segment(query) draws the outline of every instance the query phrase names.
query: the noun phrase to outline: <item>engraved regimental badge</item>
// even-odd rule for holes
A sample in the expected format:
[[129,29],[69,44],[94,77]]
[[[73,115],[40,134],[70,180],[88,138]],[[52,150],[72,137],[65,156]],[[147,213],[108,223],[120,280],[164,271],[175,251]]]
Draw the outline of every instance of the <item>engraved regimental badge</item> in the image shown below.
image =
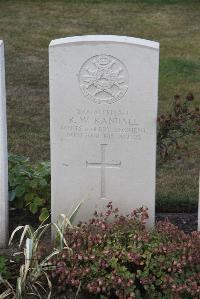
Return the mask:
[[79,75],[79,79],[80,87],[84,95],[89,99],[95,103],[100,104],[102,103],[111,104],[118,101],[126,94],[128,87],[128,72],[124,64],[118,59],[112,56],[108,55],[99,55],[90,58],[83,64],[80,70]]

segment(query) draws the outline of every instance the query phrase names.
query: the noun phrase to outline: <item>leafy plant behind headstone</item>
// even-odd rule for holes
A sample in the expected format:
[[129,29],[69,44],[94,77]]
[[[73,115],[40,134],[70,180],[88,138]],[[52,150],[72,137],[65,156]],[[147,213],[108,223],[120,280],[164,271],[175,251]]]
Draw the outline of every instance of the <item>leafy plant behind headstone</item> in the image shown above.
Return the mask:
[[157,149],[157,152],[161,161],[165,161],[175,155],[179,158],[181,150],[188,150],[188,137],[194,135],[200,134],[200,112],[198,107],[194,108],[190,108],[190,102],[193,101],[194,97],[191,92],[183,100],[179,95],[175,95],[174,98],[171,111],[161,115],[158,119]]
[[9,196],[11,204],[13,207],[21,209],[24,208],[28,209],[32,214],[39,214],[40,221],[42,221],[48,217],[50,208],[50,162],[44,162],[40,163],[35,166],[32,166],[28,158],[23,157],[14,155],[9,155]]

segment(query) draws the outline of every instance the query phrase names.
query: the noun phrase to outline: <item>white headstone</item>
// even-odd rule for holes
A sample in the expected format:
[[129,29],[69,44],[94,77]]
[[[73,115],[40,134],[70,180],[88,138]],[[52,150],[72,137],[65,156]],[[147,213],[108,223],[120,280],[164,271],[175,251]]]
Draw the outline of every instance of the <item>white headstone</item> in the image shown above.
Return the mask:
[[6,103],[5,80],[5,76],[4,53],[4,46],[3,41],[0,40],[0,248],[6,247],[7,243],[8,231],[8,168],[7,145],[7,133],[6,112]]
[[159,52],[159,43],[130,37],[112,36],[79,36],[55,40],[50,43],[49,51],[50,57],[50,70],[51,154],[52,184],[52,218],[54,222],[60,213],[68,214],[80,201],[84,200],[78,216],[78,220],[86,220],[91,217],[95,209],[103,209],[111,200],[114,207],[119,208],[122,213],[128,213],[134,208],[138,208],[142,206],[148,207],[150,219],[149,224],[153,226],[155,210],[155,177],[156,155],[156,132]]

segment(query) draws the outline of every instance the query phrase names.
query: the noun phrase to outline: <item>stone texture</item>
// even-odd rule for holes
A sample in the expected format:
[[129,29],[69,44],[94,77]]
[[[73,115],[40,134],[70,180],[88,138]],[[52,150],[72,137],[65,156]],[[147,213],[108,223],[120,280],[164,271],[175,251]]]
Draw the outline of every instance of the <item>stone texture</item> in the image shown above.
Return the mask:
[[7,133],[6,112],[6,101],[5,80],[5,76],[4,53],[4,46],[3,41],[0,40],[0,248],[6,247],[7,243],[8,231],[8,168],[7,145]]
[[91,216],[95,209],[104,209],[108,202],[112,201],[114,206],[120,209],[124,213],[128,213],[134,208],[144,206],[148,207],[150,216],[149,225],[153,226],[155,215],[155,171],[156,149],[156,132],[159,54],[159,44],[155,42],[128,37],[112,36],[82,36],[60,39],[52,41],[49,48],[50,62],[50,107],[52,187],[52,218],[54,222],[60,213],[69,214],[80,201],[84,200],[76,220],[86,220]]

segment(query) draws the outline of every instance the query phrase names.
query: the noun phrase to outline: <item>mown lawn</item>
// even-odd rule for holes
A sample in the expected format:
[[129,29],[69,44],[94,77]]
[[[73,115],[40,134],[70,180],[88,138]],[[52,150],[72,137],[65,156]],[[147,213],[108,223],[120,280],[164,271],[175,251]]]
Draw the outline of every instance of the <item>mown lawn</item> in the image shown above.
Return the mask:
[[[49,111],[48,88],[48,44],[53,39],[67,36],[87,34],[109,34],[126,35],[159,41],[161,46],[160,59],[159,108],[159,112],[166,111],[174,94],[184,95],[191,90],[195,96],[194,106],[199,105],[200,95],[200,0],[133,0],[122,1],[118,0],[76,1],[55,1],[20,0],[12,1],[0,0],[0,39],[4,40],[6,49],[7,102],[9,145],[9,152],[30,156],[33,161],[49,159]],[[159,205],[169,202],[169,208],[173,208],[174,202],[181,201],[187,210],[192,203],[197,202],[198,193],[199,145],[199,140],[193,140],[189,143],[190,151],[190,156],[185,156],[181,162],[172,161],[158,166],[157,179],[157,201]]]

